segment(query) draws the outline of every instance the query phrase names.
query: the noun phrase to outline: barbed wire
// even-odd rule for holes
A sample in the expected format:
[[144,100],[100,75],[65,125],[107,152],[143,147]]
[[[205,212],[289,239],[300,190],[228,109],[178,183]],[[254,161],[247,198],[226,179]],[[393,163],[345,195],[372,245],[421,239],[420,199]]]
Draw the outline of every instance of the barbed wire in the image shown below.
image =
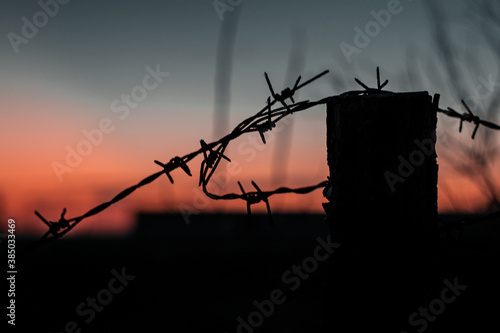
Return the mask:
[[[500,130],[500,125],[482,119],[474,114],[464,100],[461,100],[462,105],[464,106],[467,112],[461,114],[453,109],[449,107],[445,110],[439,108],[439,103],[440,95],[435,93],[433,100],[433,104],[437,112],[444,114],[450,117],[460,119],[459,130],[460,134],[462,132],[463,122],[475,123],[475,127],[472,134],[472,139],[475,139],[476,134],[480,125],[496,130]],[[357,84],[364,88],[364,90],[355,90],[346,92],[340,95],[342,96],[362,95],[379,94],[395,94],[391,91],[381,90],[390,82],[386,80],[381,84],[379,66],[376,70],[377,80],[377,88],[371,88],[358,79],[354,79]]]
[[[202,153],[203,157],[200,167],[200,173],[198,185],[202,186],[204,194],[214,200],[242,200],[246,202],[248,214],[251,218],[251,206],[261,202],[265,202],[270,222],[273,223],[269,199],[272,195],[289,193],[306,194],[320,188],[324,188],[329,184],[329,180],[322,181],[316,185],[292,189],[287,187],[281,187],[271,191],[262,191],[255,182],[251,182],[256,191],[246,192],[240,182],[238,182],[242,194],[231,193],[220,195],[214,194],[208,191],[207,187],[211,178],[222,159],[232,162],[224,153],[230,142],[243,135],[254,132],[258,132],[262,141],[266,143],[264,133],[273,129],[281,119],[296,112],[304,111],[321,104],[326,104],[330,97],[315,101],[307,100],[296,102],[293,97],[295,92],[327,74],[330,71],[326,70],[300,84],[301,76],[299,76],[292,88],[286,88],[279,93],[275,93],[268,75],[264,73],[265,79],[271,94],[267,99],[266,106],[252,116],[244,120],[235,127],[232,132],[218,140],[210,143],[200,140],[201,148],[181,157],[175,155],[167,164],[157,160],[153,162],[163,169],[146,177],[136,184],[127,188],[108,201],[98,205],[82,215],[68,219],[65,217],[67,210],[64,208],[59,219],[55,221],[48,220],[36,210],[35,215],[49,228],[41,238],[24,249],[26,253],[45,243],[58,239],[66,234],[82,221],[99,213],[130,195],[136,190],[151,183],[164,174],[173,185],[174,181],[171,173],[180,167],[188,176],[192,176],[188,163]],[[450,108],[443,110],[439,108],[439,94],[435,94],[433,102],[436,111],[451,117],[460,119],[460,133],[464,121],[474,123],[475,127],[472,137],[473,140],[480,124],[489,128],[499,130],[499,125],[483,120],[473,114],[464,101],[462,103],[468,112],[461,114]],[[377,66],[377,87],[372,89],[355,77],[355,82],[365,89],[346,92],[339,96],[382,94],[394,94],[393,92],[382,90],[388,83],[388,79],[381,83],[379,70]],[[500,211],[482,218],[462,220],[455,223],[450,223],[440,230],[444,232],[449,232],[451,228],[456,229],[462,226],[480,222],[493,218],[497,218]],[[282,106],[273,108],[278,102]]]
[[[469,107],[464,100],[461,100],[462,105],[464,106],[467,112],[461,114],[449,107],[447,110],[439,109],[438,107],[437,111],[446,115],[450,117],[460,119],[459,130],[460,134],[462,131],[464,121],[474,123],[475,127],[472,134],[472,139],[475,139],[476,134],[478,129],[480,125],[496,130],[500,130],[500,126],[491,122],[483,120],[478,116],[474,115]],[[439,98],[439,94],[436,94],[437,98]]]
[[[229,161],[231,160],[223,154],[230,142],[243,135],[257,131],[265,144],[264,133],[275,127],[278,121],[295,112],[299,112],[327,102],[328,98],[317,101],[311,101],[307,100],[295,103],[293,99],[295,92],[325,75],[330,71],[326,70],[299,85],[300,75],[293,88],[286,88],[279,94],[275,94],[267,74],[265,73],[266,80],[272,93],[273,99],[268,98],[266,106],[254,115],[244,120],[234,128],[232,132],[218,140],[210,143],[200,140],[201,148],[182,157],[176,156],[166,163],[154,159],[154,163],[164,169],[143,179],[138,183],[123,190],[110,200],[95,207],[80,216],[69,218],[64,217],[67,211],[65,207],[60,218],[54,221],[46,219],[41,213],[35,210],[35,215],[49,228],[41,238],[24,249],[24,252],[28,252],[45,243],[60,238],[66,234],[82,221],[99,213],[130,195],[136,190],[151,183],[164,174],[173,185],[174,181],[171,173],[180,167],[188,176],[192,176],[188,163],[202,153],[204,158],[201,164],[199,185],[203,185],[204,190],[220,162],[223,158]],[[324,182],[315,186],[295,189],[283,188],[272,191],[254,193],[250,192],[238,197],[208,195],[214,199],[244,199],[249,204],[253,204],[263,200],[268,203],[268,197],[274,194],[285,193],[308,193],[321,186]],[[281,103],[282,107],[271,109],[277,102]],[[292,104],[287,104],[286,99],[291,99]],[[268,204],[268,211],[271,211]]]
[[316,185],[294,189],[291,189],[287,187],[281,187],[272,191],[262,191],[254,181],[250,181],[256,190],[255,192],[246,192],[240,182],[238,182],[242,194],[231,193],[222,195],[217,195],[209,192],[206,188],[206,184],[203,185],[203,192],[210,198],[216,200],[231,200],[240,199],[246,201],[247,205],[247,212],[250,219],[251,217],[251,205],[263,202],[266,204],[269,220],[271,224],[273,224],[273,220],[270,206],[268,198],[275,194],[293,193],[300,194],[306,194],[317,189],[326,187],[329,181],[324,181]]

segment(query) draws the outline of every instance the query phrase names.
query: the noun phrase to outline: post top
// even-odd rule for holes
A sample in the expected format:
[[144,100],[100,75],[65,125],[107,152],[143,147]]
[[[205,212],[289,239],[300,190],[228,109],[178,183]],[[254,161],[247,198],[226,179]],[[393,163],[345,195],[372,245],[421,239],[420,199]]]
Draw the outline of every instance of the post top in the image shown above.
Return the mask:
[[405,92],[396,92],[373,90],[375,91],[369,91],[363,90],[365,91],[349,91],[342,94],[328,97],[327,103],[339,101],[351,100],[368,99],[379,99],[399,97],[406,97],[431,96],[427,91]]

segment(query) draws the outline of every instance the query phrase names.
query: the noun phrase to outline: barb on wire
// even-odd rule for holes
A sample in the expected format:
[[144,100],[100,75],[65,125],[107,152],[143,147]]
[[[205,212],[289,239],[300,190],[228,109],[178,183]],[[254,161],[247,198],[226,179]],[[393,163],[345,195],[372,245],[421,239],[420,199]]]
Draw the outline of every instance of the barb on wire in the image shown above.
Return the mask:
[[384,87],[388,84],[388,80],[385,80],[381,85],[380,80],[380,71],[378,66],[376,70],[377,80],[377,88],[370,88],[358,79],[356,77],[355,80],[356,82],[367,91],[369,92],[373,91],[377,91],[377,92],[381,91],[383,87]]
[[287,104],[285,103],[286,99],[290,99],[294,104],[295,102],[293,96],[294,94],[301,77],[299,76],[295,83],[294,87],[292,89],[288,88],[282,90],[281,94],[278,94],[274,92],[273,88],[267,73],[263,73],[265,74],[265,78],[272,96],[275,100],[279,102],[289,111],[290,111]]
[[365,90],[356,90],[347,92],[342,94],[343,96],[358,95],[381,94],[387,94],[393,92],[383,90],[383,88],[387,85],[389,81],[385,80],[382,84],[381,82],[380,75],[380,70],[378,66],[377,66],[376,70],[377,82],[377,88],[371,88],[358,79],[354,78],[355,82],[363,88]]
[[273,224],[270,206],[269,201],[267,197],[263,195],[262,191],[260,189],[253,180],[251,182],[254,187],[257,191],[257,192],[250,193],[246,193],[243,187],[239,181],[238,180],[238,184],[241,190],[242,194],[240,198],[246,201],[247,205],[247,211],[249,219],[251,219],[251,205],[256,204],[262,201],[266,203],[266,205],[269,217],[271,224]]
[[49,234],[56,235],[59,231],[60,230],[69,227],[69,221],[65,219],[66,209],[67,208],[64,208],[61,214],[61,215],[60,219],[56,222],[51,221],[47,221],[38,211],[35,211],[35,213],[42,221],[44,223],[50,228],[44,237],[48,236]]
[[437,111],[442,113],[450,117],[456,118],[460,119],[459,130],[460,134],[462,131],[464,121],[474,123],[475,127],[472,134],[472,139],[475,139],[476,134],[480,125],[482,125],[491,129],[500,130],[500,126],[491,122],[480,119],[480,117],[473,114],[471,110],[464,100],[461,101],[467,112],[461,114],[451,108],[444,110],[438,108]]
[[[64,209],[58,221],[49,221],[37,211],[34,212],[49,229],[38,242],[30,244],[23,252],[28,252],[45,243],[62,237],[82,221],[103,211],[113,204],[122,200],[138,189],[152,182],[165,173],[172,185],[174,182],[171,172],[178,168],[182,169],[188,176],[192,176],[188,163],[198,155],[203,154],[203,160],[201,164],[199,183],[205,190],[210,179],[222,159],[232,161],[224,153],[229,143],[240,136],[252,132],[258,132],[265,144],[264,132],[274,129],[277,121],[294,112],[303,111],[320,104],[325,104],[328,98],[313,102],[305,101],[295,103],[293,96],[296,91],[318,79],[330,71],[326,70],[299,85],[300,76],[292,88],[286,88],[279,94],[275,94],[267,75],[265,74],[266,80],[274,99],[268,98],[266,106],[254,115],[244,120],[234,128],[232,132],[217,141],[207,144],[204,140],[200,140],[201,148],[182,157],[176,156],[166,164],[154,159],[154,162],[164,169],[148,176],[135,185],[131,186],[119,193],[109,201],[103,203],[91,209],[84,214],[70,219],[65,219],[66,209]],[[265,201],[270,215],[270,206],[267,198],[273,194],[288,193],[295,193],[304,194],[320,187],[316,186],[308,188],[296,189],[281,188],[272,192],[262,192],[254,182],[252,182],[257,191],[248,193],[243,196],[233,199],[240,199],[252,204],[257,203],[253,200]],[[282,107],[271,109],[276,102],[282,103]],[[293,104],[286,104],[285,99],[290,99]]]
[[305,82],[299,85],[300,79],[301,81],[301,76],[298,77],[294,85],[291,89],[287,87],[279,94],[275,93],[267,73],[264,73],[265,77],[267,83],[272,96],[276,102],[280,102],[291,114],[292,112],[286,103],[286,99],[290,99],[294,105],[295,102],[293,97],[296,91],[314,81],[330,71],[326,70]]
[[[222,153],[222,150],[226,148],[221,144],[215,151],[211,148],[209,148],[204,140],[200,140],[200,143],[203,149],[203,154],[204,158],[201,164],[200,173],[200,177],[198,186],[205,182],[208,170],[213,168],[215,164],[219,158],[223,158],[229,162],[232,162],[229,158]],[[209,153],[207,156],[207,149]]]
[[173,158],[166,164],[164,164],[158,160],[154,160],[154,163],[164,168],[163,173],[165,173],[168,178],[173,185],[174,181],[171,175],[170,174],[171,171],[179,167],[189,176],[192,176],[191,172],[184,159],[180,157],[177,156]]
[[266,144],[266,142],[264,134],[266,131],[269,131],[276,126],[276,122],[272,121],[272,117],[271,104],[270,97],[268,97],[267,102],[268,107],[267,112],[267,116],[265,125],[262,125],[258,131],[260,136],[263,143]]

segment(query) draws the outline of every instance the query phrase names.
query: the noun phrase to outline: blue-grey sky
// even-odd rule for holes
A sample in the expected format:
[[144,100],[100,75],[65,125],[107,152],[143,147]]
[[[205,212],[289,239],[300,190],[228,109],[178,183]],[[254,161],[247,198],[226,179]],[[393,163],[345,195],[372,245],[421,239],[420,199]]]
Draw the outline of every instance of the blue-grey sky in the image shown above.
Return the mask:
[[[7,32],[21,33],[23,15],[29,19],[41,8],[36,1],[2,1],[2,63],[3,81],[6,86],[5,77],[12,78],[18,84],[27,88],[42,82],[46,87],[88,98],[97,102],[109,100],[112,96],[130,88],[142,76],[146,65],[161,64],[162,68],[171,73],[171,86],[165,87],[169,95],[186,98],[192,103],[206,104],[212,99],[216,48],[221,22],[211,0],[145,1],[91,1],[73,0],[59,8],[59,12],[26,44],[19,45],[19,53],[15,53],[6,36]],[[388,1],[278,1],[246,0],[241,3],[241,13],[235,46],[234,77],[236,98],[247,94],[249,104],[255,96],[250,91],[265,93],[262,81],[264,71],[272,72],[276,82],[283,83],[290,43],[290,35],[294,26],[304,27],[308,36],[306,72],[312,74],[327,67],[332,68],[334,58],[342,59],[339,43],[344,41],[352,44],[355,33],[353,27],[357,25],[361,27],[372,18],[369,11],[386,9]],[[423,15],[421,1],[401,0],[403,11],[393,17],[390,24],[358,55],[353,56],[353,61],[368,59],[387,68],[398,68],[407,45],[419,45],[423,47],[428,36],[427,21]],[[341,61],[339,65],[349,68],[353,65]],[[225,17],[234,14],[227,10]]]
[[[198,107],[212,113],[216,47],[222,23],[212,0],[124,1],[91,1],[73,0],[59,8],[58,13],[48,21],[28,43],[19,45],[19,53],[15,53],[7,36],[8,31],[21,35],[22,17],[32,18],[41,8],[37,1],[14,1],[2,1],[0,26],[3,36],[2,40],[1,65],[3,86],[19,86],[23,89],[46,90],[54,89],[57,93],[71,95],[99,105],[108,103],[114,96],[130,89],[143,74],[145,66],[158,64],[172,76],[155,99],[148,99],[148,103],[167,104],[173,106]],[[334,76],[338,69],[349,72],[379,65],[396,74],[405,67],[408,49],[425,51],[432,47],[430,40],[431,34],[429,20],[424,9],[425,0],[403,0],[399,1],[381,0],[336,1],[320,0],[308,1],[292,0],[284,1],[245,0],[238,6],[241,11],[235,45],[233,69],[233,101],[241,105],[253,105],[256,98],[262,99],[267,92],[263,84],[263,71],[268,71],[278,86],[283,84],[293,27],[304,28],[308,37],[305,73],[311,75],[324,69],[331,69]],[[354,45],[355,27],[363,29],[367,23],[374,20],[372,11],[379,12],[397,3],[398,14],[393,14],[390,20],[359,54],[353,54],[350,63],[346,62],[339,45],[343,42]],[[459,1],[441,1],[452,21],[463,14]],[[460,28],[468,23],[458,20],[452,23]],[[224,18],[235,14],[230,11],[225,11]],[[324,88],[322,94],[335,93]]]

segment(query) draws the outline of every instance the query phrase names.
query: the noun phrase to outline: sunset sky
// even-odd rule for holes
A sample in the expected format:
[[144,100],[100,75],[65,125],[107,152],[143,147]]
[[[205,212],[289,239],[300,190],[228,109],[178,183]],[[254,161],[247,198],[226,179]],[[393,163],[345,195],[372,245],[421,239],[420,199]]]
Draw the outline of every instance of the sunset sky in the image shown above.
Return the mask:
[[[473,79],[463,85],[470,95],[457,97],[457,92],[435,78],[441,75],[433,71],[435,50],[432,20],[424,0],[331,1],[265,0],[221,1],[232,9],[222,12],[217,1],[205,0],[129,1],[92,1],[74,0],[54,6],[55,0],[29,1],[1,0],[0,97],[1,123],[0,219],[15,218],[19,232],[42,233],[47,228],[32,214],[36,209],[49,219],[57,219],[65,206],[68,218],[81,214],[160,169],[153,160],[167,161],[199,148],[199,140],[215,140],[214,112],[217,45],[223,27],[235,28],[234,57],[226,69],[231,67],[229,131],[237,124],[262,108],[269,94],[263,72],[268,73],[278,91],[295,79],[286,76],[293,42],[298,32],[305,36],[302,50],[304,57],[302,76],[305,80],[326,69],[331,70],[328,75],[300,91],[299,98],[315,100],[358,88],[352,78],[357,77],[369,85],[375,85],[375,67],[380,66],[383,78],[389,80],[388,91],[424,90],[442,95],[441,104],[463,112],[459,99],[479,95],[483,82],[498,82],[498,61],[482,40],[473,18],[467,15],[469,8],[458,1],[438,1],[446,14],[446,23],[454,42],[466,56],[474,47],[474,55],[484,65],[467,74]],[[224,192],[238,192],[237,180],[250,190],[253,179],[266,191],[281,186],[300,187],[319,183],[327,178],[325,107],[317,107],[294,116],[293,124],[279,133],[267,133],[270,143],[265,146],[252,146],[252,137],[242,137],[230,145],[227,154],[237,164]],[[119,232],[132,228],[138,211],[178,211],[180,207],[191,207],[194,212],[245,212],[245,202],[214,202],[203,197],[197,185],[200,157],[190,164],[193,178],[178,170],[173,172],[174,185],[165,176],[76,228],[80,233]],[[453,193],[439,192],[439,211],[478,211],[485,199],[483,194],[467,179],[452,173],[445,160],[440,159],[440,178]],[[271,197],[271,206],[275,212],[323,212],[321,190],[305,196],[289,195]],[[465,123],[463,135],[458,135],[458,121],[439,117],[438,140],[462,140],[470,146],[472,125]],[[282,169],[286,177],[273,179],[271,170],[276,148],[275,138],[289,131],[290,151]],[[346,44],[356,47],[357,28],[363,30],[378,19],[378,28],[358,51],[346,56]],[[417,70],[425,79],[408,82],[409,60],[421,65],[427,70]],[[87,154],[78,159],[73,156],[68,166],[68,151],[79,149]],[[456,56],[465,68],[468,58]],[[258,204],[254,210],[265,212],[265,205]],[[123,99],[134,94],[141,98],[127,101]],[[225,161],[220,167],[221,173],[228,166]],[[496,93],[500,84],[494,83]]]

